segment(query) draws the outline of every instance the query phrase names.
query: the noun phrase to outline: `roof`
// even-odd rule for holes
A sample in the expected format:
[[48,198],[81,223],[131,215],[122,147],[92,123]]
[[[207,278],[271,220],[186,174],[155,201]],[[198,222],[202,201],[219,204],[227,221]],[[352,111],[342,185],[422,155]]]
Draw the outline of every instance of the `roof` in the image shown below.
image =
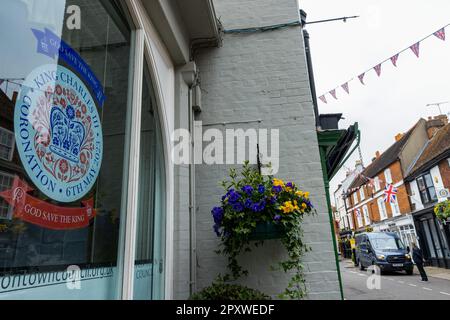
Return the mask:
[[424,171],[432,167],[439,161],[443,158],[447,158],[450,154],[450,124],[447,124],[437,132],[434,136],[428,143],[421,154],[408,175],[407,180],[413,179],[419,174]]
[[401,152],[410,138],[413,132],[418,125],[420,121],[419,120],[408,132],[404,134],[402,138],[389,147],[380,157],[373,161],[366,169],[362,171],[361,175],[358,175],[350,186],[349,189],[357,188],[367,183],[366,177],[371,178],[375,177],[381,171],[386,168],[398,159]]

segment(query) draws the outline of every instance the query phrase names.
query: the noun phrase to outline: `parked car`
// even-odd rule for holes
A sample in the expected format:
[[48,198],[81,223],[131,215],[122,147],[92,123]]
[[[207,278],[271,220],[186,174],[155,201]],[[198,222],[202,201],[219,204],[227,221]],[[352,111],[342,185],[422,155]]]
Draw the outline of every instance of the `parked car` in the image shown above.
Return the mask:
[[356,250],[355,261],[361,270],[374,265],[378,266],[382,272],[397,271],[406,271],[407,275],[412,275],[414,266],[407,248],[403,243],[397,234],[393,233],[379,232],[372,232],[370,233],[363,233],[356,235]]

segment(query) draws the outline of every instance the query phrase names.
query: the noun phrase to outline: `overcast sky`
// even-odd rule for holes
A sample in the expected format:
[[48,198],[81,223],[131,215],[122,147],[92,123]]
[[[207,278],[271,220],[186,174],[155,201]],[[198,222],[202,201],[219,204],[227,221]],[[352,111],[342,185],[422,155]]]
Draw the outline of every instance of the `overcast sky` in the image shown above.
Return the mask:
[[[425,107],[426,104],[450,100],[450,26],[445,29],[447,38],[445,42],[433,36],[421,43],[419,60],[410,50],[400,54],[396,68],[389,62],[383,64],[380,79],[373,70],[367,73],[365,77],[366,86],[362,86],[357,78],[359,74],[414,43],[429,34],[450,23],[450,0],[299,0],[299,7],[308,13],[308,21],[356,15],[361,17],[344,22],[332,22],[306,26],[311,36],[311,46],[317,92],[318,96],[354,77],[357,79],[350,82],[350,96],[341,89],[337,90],[338,101],[327,95],[328,104],[319,103],[319,113],[343,113],[346,120],[341,121],[341,127],[346,127],[355,122],[359,123],[362,134],[362,150],[364,163],[367,167],[377,150],[384,151],[395,141],[394,136],[411,128],[421,117],[425,118],[439,114],[437,107]],[[330,191],[332,195],[344,176],[346,171],[342,170],[332,182]],[[353,169],[355,160],[360,157],[356,154],[344,165]],[[450,104],[441,107],[444,114],[450,113]]]

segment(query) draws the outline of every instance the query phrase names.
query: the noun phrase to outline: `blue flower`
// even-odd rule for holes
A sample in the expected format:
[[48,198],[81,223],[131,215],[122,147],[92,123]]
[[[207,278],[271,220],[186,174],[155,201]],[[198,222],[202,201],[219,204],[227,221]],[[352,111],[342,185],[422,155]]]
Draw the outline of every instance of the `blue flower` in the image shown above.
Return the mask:
[[247,199],[245,203],[245,207],[248,209],[251,209],[253,205],[253,201],[251,199]]
[[234,189],[231,189],[229,195],[229,202],[232,204],[236,204],[234,203],[238,202],[241,197],[241,195],[233,190]]
[[272,190],[274,191],[272,192],[279,193],[282,191],[282,187],[280,186],[273,186]]
[[271,197],[270,200],[270,202],[273,206],[277,201],[277,197]]
[[223,208],[219,207],[215,207],[211,212],[214,218],[215,223],[220,225],[223,219],[224,212]]
[[239,203],[235,203],[233,206],[233,210],[237,212],[241,212],[244,210],[244,206],[241,203],[237,202]]
[[253,191],[254,190],[252,186],[248,185],[247,185],[243,187],[242,190],[245,193],[250,196],[252,195]]
[[278,222],[282,219],[281,215],[276,215],[273,220],[277,222]]
[[254,204],[252,210],[255,212],[261,212],[265,209],[266,205],[266,202],[263,200],[258,203]]
[[290,182],[286,184],[286,187],[291,188],[295,187],[294,186],[292,182]]
[[259,185],[258,187],[258,191],[260,194],[264,194],[265,193],[265,189],[264,185]]

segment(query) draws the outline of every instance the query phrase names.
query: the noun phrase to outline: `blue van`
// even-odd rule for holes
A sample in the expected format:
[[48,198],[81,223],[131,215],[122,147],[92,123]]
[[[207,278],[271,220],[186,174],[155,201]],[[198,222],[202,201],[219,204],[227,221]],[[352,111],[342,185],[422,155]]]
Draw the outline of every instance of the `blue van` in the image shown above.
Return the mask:
[[405,246],[397,234],[393,233],[379,232],[371,232],[369,233],[362,233],[355,236],[356,243],[355,264],[359,266],[360,270],[363,270],[368,267],[374,265],[380,267],[381,271],[405,271],[408,275],[412,275],[414,266],[407,248]]

